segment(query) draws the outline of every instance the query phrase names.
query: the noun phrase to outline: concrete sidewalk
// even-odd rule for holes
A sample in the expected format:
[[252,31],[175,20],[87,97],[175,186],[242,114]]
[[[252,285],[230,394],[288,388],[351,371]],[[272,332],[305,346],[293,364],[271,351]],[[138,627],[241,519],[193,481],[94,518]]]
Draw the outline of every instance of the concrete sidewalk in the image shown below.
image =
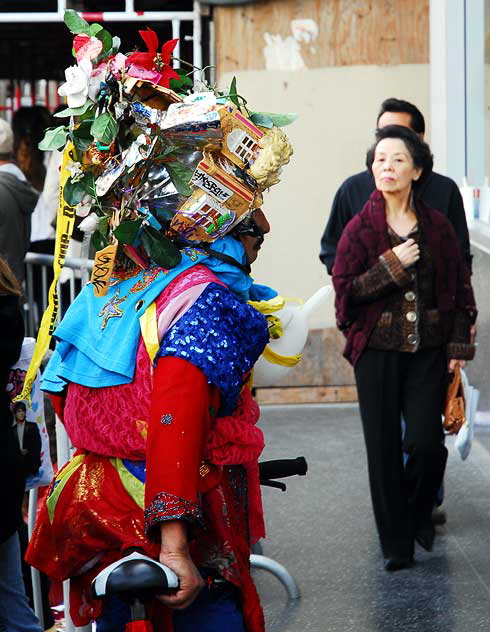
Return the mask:
[[454,450],[452,437],[447,442],[449,451],[444,508],[448,516],[447,526],[438,528],[438,535],[432,554],[416,547],[416,565],[411,569],[390,573],[384,571],[373,518],[368,486],[365,455],[360,421],[356,406],[315,406],[263,407],[261,424],[266,436],[266,447],[262,459],[306,456],[309,466],[307,477],[286,479],[288,492],[263,488],[268,539],[263,542],[264,553],[287,567],[299,584],[302,594],[301,601],[288,604],[284,588],[276,579],[264,571],[255,571],[255,577],[264,606],[268,632],[453,632],[476,632],[490,629],[490,451],[490,428],[478,428],[472,452],[466,462],[462,462]]

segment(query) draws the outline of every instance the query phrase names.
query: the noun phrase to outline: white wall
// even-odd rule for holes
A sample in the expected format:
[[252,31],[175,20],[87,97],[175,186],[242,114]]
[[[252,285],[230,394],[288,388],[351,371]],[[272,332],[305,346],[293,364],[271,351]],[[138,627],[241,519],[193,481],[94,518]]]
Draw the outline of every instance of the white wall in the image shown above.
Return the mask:
[[[299,72],[257,71],[242,71],[236,75],[238,92],[246,98],[250,109],[262,111],[297,112],[300,116],[295,123],[285,128],[291,140],[295,152],[289,165],[284,168],[281,182],[264,195],[264,209],[271,224],[271,232],[267,237],[253,270],[256,281],[270,285],[286,296],[306,298],[322,285],[329,282],[325,269],[318,258],[320,238],[326,223],[335,191],[346,177],[363,169],[366,150],[372,141],[379,107],[384,99],[391,96],[406,99],[416,104],[429,119],[429,65],[374,66],[350,66],[305,70]],[[335,325],[331,300],[331,306],[315,316],[312,324],[315,328]],[[229,85],[232,75],[225,75],[220,82],[222,87]]]

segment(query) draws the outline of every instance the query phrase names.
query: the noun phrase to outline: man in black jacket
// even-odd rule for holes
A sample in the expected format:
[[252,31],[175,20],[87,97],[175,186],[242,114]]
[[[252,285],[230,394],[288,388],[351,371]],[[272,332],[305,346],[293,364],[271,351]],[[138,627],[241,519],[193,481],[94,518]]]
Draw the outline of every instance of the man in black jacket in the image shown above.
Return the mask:
[[[346,225],[355,214],[361,211],[375,187],[373,175],[367,170],[347,178],[339,188],[334,198],[329,219],[321,240],[320,258],[327,268],[328,273],[331,274],[335,258],[337,244]],[[469,237],[462,197],[456,183],[448,177],[433,172],[420,187],[420,197],[427,205],[444,213],[452,223],[461,245],[464,258],[471,272],[471,259]],[[377,127],[381,128],[388,125],[401,125],[409,127],[423,139],[425,131],[425,120],[419,109],[409,102],[390,97],[383,102],[377,120]]]

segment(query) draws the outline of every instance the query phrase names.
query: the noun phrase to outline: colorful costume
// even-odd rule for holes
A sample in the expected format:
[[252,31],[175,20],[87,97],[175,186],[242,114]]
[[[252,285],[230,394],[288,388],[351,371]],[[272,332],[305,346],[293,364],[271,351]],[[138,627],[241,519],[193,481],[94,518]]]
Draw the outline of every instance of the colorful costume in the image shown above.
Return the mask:
[[[165,73],[145,81],[145,54],[111,57],[109,50],[96,109],[94,103],[93,143],[65,177],[63,213],[77,200],[70,197],[75,186],[88,186],[100,246],[91,283],[86,285],[56,330],[57,346],[43,376],[43,387],[51,394],[77,453],[60,471],[52,484],[26,556],[31,564],[60,579],[71,578],[71,615],[76,625],[84,625],[100,615],[101,603],[90,599],[90,582],[97,572],[135,547],[157,558],[160,551],[158,524],[169,519],[187,522],[192,559],[203,573],[217,575],[238,588],[247,631],[264,630],[263,614],[249,571],[250,545],[264,534],[257,460],[263,448],[262,432],[255,426],[260,412],[252,398],[249,383],[251,372],[269,339],[267,319],[246,301],[267,301],[277,295],[267,287],[253,285],[241,235],[262,236],[251,214],[261,204],[261,191],[278,180],[277,173],[292,151],[284,133],[271,124],[270,129],[257,127],[232,103],[209,92],[182,96],[161,87]],[[92,48],[100,58],[100,45],[94,37],[76,35],[74,47],[81,66]],[[101,140],[95,133],[106,134],[106,123],[117,118],[129,133]],[[149,47],[154,45],[154,32],[141,32]],[[71,159],[76,158],[76,140],[65,152]],[[162,60],[158,70],[170,68]],[[116,95],[125,95],[114,106]]]

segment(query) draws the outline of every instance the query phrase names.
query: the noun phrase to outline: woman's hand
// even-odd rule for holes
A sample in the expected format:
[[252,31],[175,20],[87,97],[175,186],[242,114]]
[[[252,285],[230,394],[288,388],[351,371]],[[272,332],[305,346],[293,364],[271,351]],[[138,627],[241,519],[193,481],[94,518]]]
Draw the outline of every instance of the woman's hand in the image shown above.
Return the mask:
[[161,595],[157,598],[166,606],[176,609],[182,609],[188,607],[195,599],[203,587],[204,582],[189,554],[185,524],[180,521],[174,520],[161,523],[160,527],[161,539],[161,548],[159,556],[159,561],[167,566],[175,572],[179,579],[179,587],[175,593],[167,595]]
[[461,359],[450,359],[448,365],[448,372],[453,373],[458,364],[460,369],[464,369],[466,365],[466,361]]
[[205,584],[190,556],[188,551],[182,551],[180,552],[160,554],[159,561],[173,570],[179,578],[179,587],[174,594],[164,595],[160,595],[158,598],[163,604],[171,608],[178,609],[182,609],[191,605]]
[[406,268],[417,262],[420,257],[420,250],[418,245],[414,239],[410,238],[392,249],[394,253],[400,261],[403,267]]

